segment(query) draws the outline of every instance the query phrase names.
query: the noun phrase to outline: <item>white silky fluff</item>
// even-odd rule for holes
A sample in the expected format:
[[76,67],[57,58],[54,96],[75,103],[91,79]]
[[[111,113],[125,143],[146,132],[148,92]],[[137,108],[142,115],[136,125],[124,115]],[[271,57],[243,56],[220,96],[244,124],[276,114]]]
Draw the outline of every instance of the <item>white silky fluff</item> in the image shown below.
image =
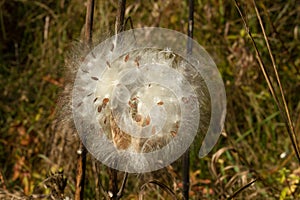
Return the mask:
[[[165,29],[155,28],[144,28],[125,32],[108,39],[97,46],[88,54],[78,70],[74,85],[72,102],[74,122],[80,137],[86,147],[93,156],[108,166],[123,171],[138,173],[153,171],[166,166],[181,156],[194,140],[198,130],[204,99],[208,98],[212,104],[217,103],[217,107],[212,111],[211,115],[221,114],[221,118],[218,117],[216,125],[212,123],[209,115],[204,121],[211,124],[207,131],[212,130],[216,133],[204,141],[205,151],[209,150],[215,141],[217,132],[221,129],[225,110],[224,101],[216,102],[211,98],[216,96],[215,90],[221,85],[219,74],[214,72],[216,68],[212,60],[202,48],[196,49],[195,58],[185,55],[185,46],[183,41],[188,38],[182,34]],[[217,96],[224,98],[226,93],[220,89]],[[202,88],[207,86],[210,94],[201,92]],[[209,74],[208,79],[203,78],[205,74]]]

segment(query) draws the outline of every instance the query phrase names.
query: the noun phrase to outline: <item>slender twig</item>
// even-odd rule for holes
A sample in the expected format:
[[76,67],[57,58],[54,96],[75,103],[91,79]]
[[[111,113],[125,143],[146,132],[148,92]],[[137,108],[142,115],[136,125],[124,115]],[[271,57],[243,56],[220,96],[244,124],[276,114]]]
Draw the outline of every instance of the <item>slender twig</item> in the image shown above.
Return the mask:
[[95,188],[96,194],[96,199],[100,199],[100,193],[101,193],[105,200],[109,200],[110,198],[107,192],[105,191],[103,186],[101,182],[100,175],[100,164],[97,160],[93,160],[93,167],[92,165],[93,172],[95,175],[95,182],[96,190]]
[[[127,178],[128,173],[125,173],[123,182],[121,187],[119,191],[118,190],[118,172],[116,169],[112,169],[112,191],[112,199],[117,200],[121,197],[124,189]],[[119,0],[118,3],[118,9],[116,25],[116,35],[124,30],[125,8],[126,10],[126,0]]]
[[126,172],[125,172],[121,187],[120,188],[118,193],[117,194],[119,200],[121,197],[122,197],[124,189],[125,189],[126,182],[128,177],[128,173]]
[[189,37],[187,46],[188,54],[191,54],[192,52],[192,41],[193,37],[194,21],[194,0],[189,0],[189,10],[188,27],[188,35]]
[[89,0],[87,5],[87,9],[85,25],[85,44],[86,44],[90,47],[92,43],[92,34],[93,24],[94,8],[94,0]]
[[183,178],[183,196],[185,200],[188,200],[189,198],[189,184],[190,186],[189,177],[189,167],[190,163],[189,154],[189,149],[186,149],[188,150],[184,153],[183,158],[183,172],[182,170],[183,176],[182,174]]
[[84,187],[85,174],[86,164],[86,150],[82,142],[80,142],[79,149],[77,152],[78,154],[77,164],[76,181],[75,196],[75,200],[81,200],[83,199]]
[[[189,180],[190,176],[189,172],[190,164],[189,151],[189,147],[186,152],[184,154],[182,160],[183,158],[183,169],[182,173],[183,179],[183,198],[186,200],[190,199],[189,198],[189,188],[190,184]],[[189,0],[189,8],[188,27],[188,35],[189,37],[187,43],[187,52],[188,54],[192,54],[192,43],[194,23],[194,0]]]
[[275,74],[277,82],[277,83],[279,87],[281,98],[283,105],[284,109],[282,109],[282,114],[286,122],[287,129],[290,137],[290,139],[293,145],[294,149],[295,152],[299,162],[300,164],[300,153],[298,145],[298,143],[294,128],[293,124],[291,120],[290,115],[285,98],[281,83],[278,73],[274,57],[273,56],[272,51],[269,44],[268,38],[265,32],[264,26],[263,25],[262,20],[255,2],[256,1],[252,0],[253,3],[257,17],[259,21],[266,44],[268,49],[269,55],[271,59],[272,64]]
[[[77,167],[76,185],[75,192],[75,200],[82,200],[84,196],[84,185],[85,175],[86,163],[86,159],[87,151],[81,141],[80,143],[78,152]],[[92,28],[93,20],[94,0],[89,0],[87,6],[86,20],[85,29],[85,42],[86,46],[90,47],[92,43]]]
[[118,176],[118,171],[115,169],[110,169],[111,171],[111,178],[112,190],[112,194],[111,199],[116,200],[118,199],[118,194],[117,196],[118,190],[118,179],[117,174]]
[[[268,11],[265,7],[263,7],[265,11],[265,13],[268,19],[268,24],[269,22],[272,28],[274,33],[275,33],[276,37],[279,41],[282,46],[282,47],[284,51],[284,52],[288,52],[290,51],[283,40],[281,36],[283,35],[278,32],[277,28],[274,24],[270,17],[270,15]],[[297,74],[300,75],[300,70],[296,65],[294,62],[290,62],[292,66],[293,66],[296,71]],[[291,56],[287,59],[290,60],[291,60]]]
[[229,200],[234,198],[235,197],[241,192],[252,185],[255,181],[256,183],[256,179],[255,179],[251,181],[242,187],[240,188],[231,195],[228,199]]
[[118,3],[118,9],[117,20],[116,24],[117,30],[118,33],[123,31],[124,30],[124,26],[125,12],[126,4],[126,0],[119,0]]

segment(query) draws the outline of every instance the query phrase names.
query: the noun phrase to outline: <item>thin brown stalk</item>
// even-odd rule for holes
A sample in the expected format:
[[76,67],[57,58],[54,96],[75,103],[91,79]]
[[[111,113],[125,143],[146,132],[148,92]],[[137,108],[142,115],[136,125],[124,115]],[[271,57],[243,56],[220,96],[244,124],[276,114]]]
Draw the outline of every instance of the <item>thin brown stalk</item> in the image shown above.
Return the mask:
[[242,187],[240,188],[231,195],[228,199],[229,200],[234,198],[240,193],[244,190],[249,187],[255,182],[256,182],[256,179],[255,179],[251,181]]
[[[74,195],[75,200],[82,200],[84,197],[84,183],[85,177],[86,163],[86,159],[87,151],[81,141],[80,143],[78,153],[77,166],[75,196]],[[87,6],[86,18],[85,29],[85,36],[84,40],[86,45],[89,49],[92,43],[92,31],[93,17],[94,11],[93,13],[94,7],[94,0],[89,0]]]
[[294,149],[295,152],[299,162],[300,164],[300,153],[297,139],[293,124],[291,120],[290,114],[288,109],[281,83],[280,78],[278,74],[277,68],[274,57],[273,56],[271,48],[269,44],[268,38],[265,32],[264,26],[263,25],[262,20],[255,2],[256,1],[252,0],[255,10],[257,18],[258,18],[260,26],[261,27],[264,38],[265,41],[268,49],[269,55],[271,59],[272,65],[275,73],[276,79],[278,85],[280,90],[280,94],[284,109],[283,110],[284,118],[286,122],[287,128],[290,138],[291,141],[293,145]]
[[[190,181],[189,182],[190,176],[189,171],[190,165],[190,161],[189,152],[190,154],[189,147],[186,152],[184,154],[182,158],[183,162],[182,167],[183,165],[182,177],[183,175],[183,198],[187,200],[189,199],[189,195]],[[187,43],[187,52],[188,54],[192,54],[192,43],[194,24],[194,0],[189,0],[189,7],[188,26],[188,35],[189,37]]]
[[129,173],[125,172],[123,180],[120,188],[118,193],[117,194],[119,200],[123,195],[123,194],[127,180],[128,176],[128,174]]
[[[270,24],[272,28],[274,33],[275,33],[276,37],[279,41],[282,46],[282,47],[285,52],[289,52],[289,50],[286,45],[276,27],[270,17],[270,15],[268,11],[265,7],[264,5],[263,8],[265,11],[265,13],[268,19],[268,23]],[[295,69],[297,74],[300,75],[300,69],[298,69],[298,68],[294,62],[291,62],[291,64],[294,68]],[[287,59],[289,60],[292,58]]]
[[[118,171],[115,169],[111,169],[112,175],[111,173],[112,183],[112,199],[116,200],[120,199],[123,194],[123,190],[124,190],[127,178],[128,173],[125,173],[122,185],[119,191],[118,190]],[[116,35],[124,30],[125,8],[126,10],[126,0],[119,0],[118,3],[118,9],[116,25]]]
[[82,142],[80,142],[80,146],[78,152],[77,166],[76,177],[76,185],[74,199],[77,200],[82,200],[84,195],[83,196],[84,188],[85,173],[86,165],[86,150]]
[[112,190],[112,199],[114,200],[118,200],[117,191],[118,193],[118,177],[117,179],[118,171],[115,169],[111,169],[111,176],[112,180],[111,178]]
[[119,0],[118,3],[118,10],[117,19],[116,23],[117,33],[122,32],[124,30],[124,26],[125,12],[126,4],[126,0]]
[[85,44],[86,44],[90,47],[92,43],[92,34],[93,24],[94,8],[94,0],[89,0],[87,5],[87,9],[85,25]]
[[100,200],[101,199],[100,192],[104,198],[104,199],[109,200],[110,198],[107,192],[105,191],[103,186],[101,182],[100,172],[101,168],[100,170],[100,164],[97,160],[93,160],[93,167],[92,165],[93,174],[95,174],[95,186],[96,186],[95,190],[96,194],[96,199],[98,200],[98,199]]

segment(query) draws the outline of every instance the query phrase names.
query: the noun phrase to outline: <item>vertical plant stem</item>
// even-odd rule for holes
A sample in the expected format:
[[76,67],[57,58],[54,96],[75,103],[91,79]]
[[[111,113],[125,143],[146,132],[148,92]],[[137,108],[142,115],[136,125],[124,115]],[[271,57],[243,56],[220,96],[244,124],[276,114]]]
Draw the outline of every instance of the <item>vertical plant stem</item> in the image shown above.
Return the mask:
[[184,153],[183,158],[183,176],[182,174],[183,178],[183,196],[185,200],[188,200],[189,198],[189,184],[190,186],[189,179],[189,167],[190,163],[189,154],[189,149],[186,149],[188,150]]
[[[189,180],[190,176],[189,172],[190,164],[189,151],[189,147],[185,153],[184,152],[183,159],[183,196],[185,200],[188,200],[189,198],[189,192],[190,182]],[[194,20],[194,0],[189,0],[189,9],[188,28],[188,35],[189,37],[187,43],[187,52],[188,54],[192,54],[192,40],[193,36]]]
[[93,24],[94,8],[94,0],[89,0],[87,5],[87,9],[85,25],[85,43],[90,47],[92,43],[92,34]]
[[77,165],[76,178],[75,198],[75,200],[81,200],[83,199],[84,185],[85,176],[86,162],[86,150],[82,142],[80,142],[79,149],[77,153],[78,153]]
[[118,8],[117,19],[116,23],[117,33],[122,32],[124,29],[124,24],[125,14],[126,4],[126,0],[119,0],[118,3]]
[[[81,141],[80,143],[78,152],[77,167],[76,185],[75,192],[75,200],[82,200],[84,197],[84,183],[85,177],[86,163],[86,159],[87,151]],[[94,0],[89,0],[87,6],[85,30],[85,36],[84,40],[86,45],[89,49],[92,43],[92,29],[93,19],[94,11],[93,13],[94,7]]]
[[97,160],[93,160],[92,163],[92,169],[95,179],[95,200],[100,200],[100,190],[101,182],[101,178],[98,174],[98,171]]
[[126,183],[128,177],[128,173],[126,172],[125,172],[121,186],[119,191],[117,195],[119,199],[122,197],[123,193]]
[[194,0],[189,0],[189,10],[188,27],[188,34],[189,38],[187,46],[187,52],[188,54],[192,54],[192,47],[193,49],[192,44],[193,35],[194,23]]
[[[116,35],[124,30],[125,8],[126,10],[126,0],[119,0],[118,3],[118,10],[116,24]],[[119,192],[118,191],[118,171],[115,169],[111,169],[112,175],[111,173],[112,183],[112,199],[114,200],[118,200],[122,195],[123,190],[125,185],[123,185],[122,186]],[[127,179],[127,174],[125,174],[125,182],[122,183],[125,184],[125,183]]]
[[118,189],[118,178],[117,180],[118,171],[115,169],[111,169],[112,173],[112,199],[114,200],[118,200],[118,195],[117,197]]

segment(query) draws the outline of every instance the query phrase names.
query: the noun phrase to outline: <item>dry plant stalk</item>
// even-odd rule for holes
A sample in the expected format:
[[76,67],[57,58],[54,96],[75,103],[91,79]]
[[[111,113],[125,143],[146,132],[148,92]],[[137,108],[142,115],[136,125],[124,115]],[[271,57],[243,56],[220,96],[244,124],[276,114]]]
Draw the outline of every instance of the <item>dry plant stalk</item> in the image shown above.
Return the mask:
[[[256,53],[256,57],[262,72],[267,83],[270,91],[274,100],[275,100],[276,104],[280,111],[280,113],[284,120],[288,133],[289,136],[293,146],[293,148],[299,163],[300,165],[300,152],[298,144],[297,138],[292,121],[291,120],[289,112],[282,87],[279,75],[277,69],[275,61],[269,44],[267,35],[266,35],[264,27],[258,9],[254,0],[252,0],[253,5],[255,9],[256,15],[258,19],[268,50],[269,54],[272,64],[278,86],[280,90],[278,95],[275,90],[275,88],[270,79],[270,76],[267,71],[264,63],[255,41],[252,35],[248,24],[245,17],[240,8],[238,4],[237,0],[233,0],[235,1],[235,5],[241,17],[245,27],[246,31],[248,34],[254,47]],[[278,96],[280,96],[280,100],[279,98]]]
[[[182,174],[183,178],[183,195],[184,199],[188,200],[189,199],[189,195],[190,181],[189,182],[190,177],[189,170],[190,166],[189,147],[186,152],[184,154],[182,160],[183,158],[183,170]],[[192,43],[190,38],[193,38],[194,20],[194,0],[189,0],[189,8],[188,27],[188,36],[190,37],[187,42],[187,52],[188,54],[192,54]]]
[[[85,178],[86,160],[87,151],[81,141],[80,140],[79,151],[76,153],[80,154],[78,155],[77,164],[76,181],[75,196],[75,200],[82,200],[84,197],[84,182]],[[94,6],[94,0],[89,0],[87,4],[86,22],[85,25],[85,46],[90,47],[92,42],[92,26],[93,22]]]

